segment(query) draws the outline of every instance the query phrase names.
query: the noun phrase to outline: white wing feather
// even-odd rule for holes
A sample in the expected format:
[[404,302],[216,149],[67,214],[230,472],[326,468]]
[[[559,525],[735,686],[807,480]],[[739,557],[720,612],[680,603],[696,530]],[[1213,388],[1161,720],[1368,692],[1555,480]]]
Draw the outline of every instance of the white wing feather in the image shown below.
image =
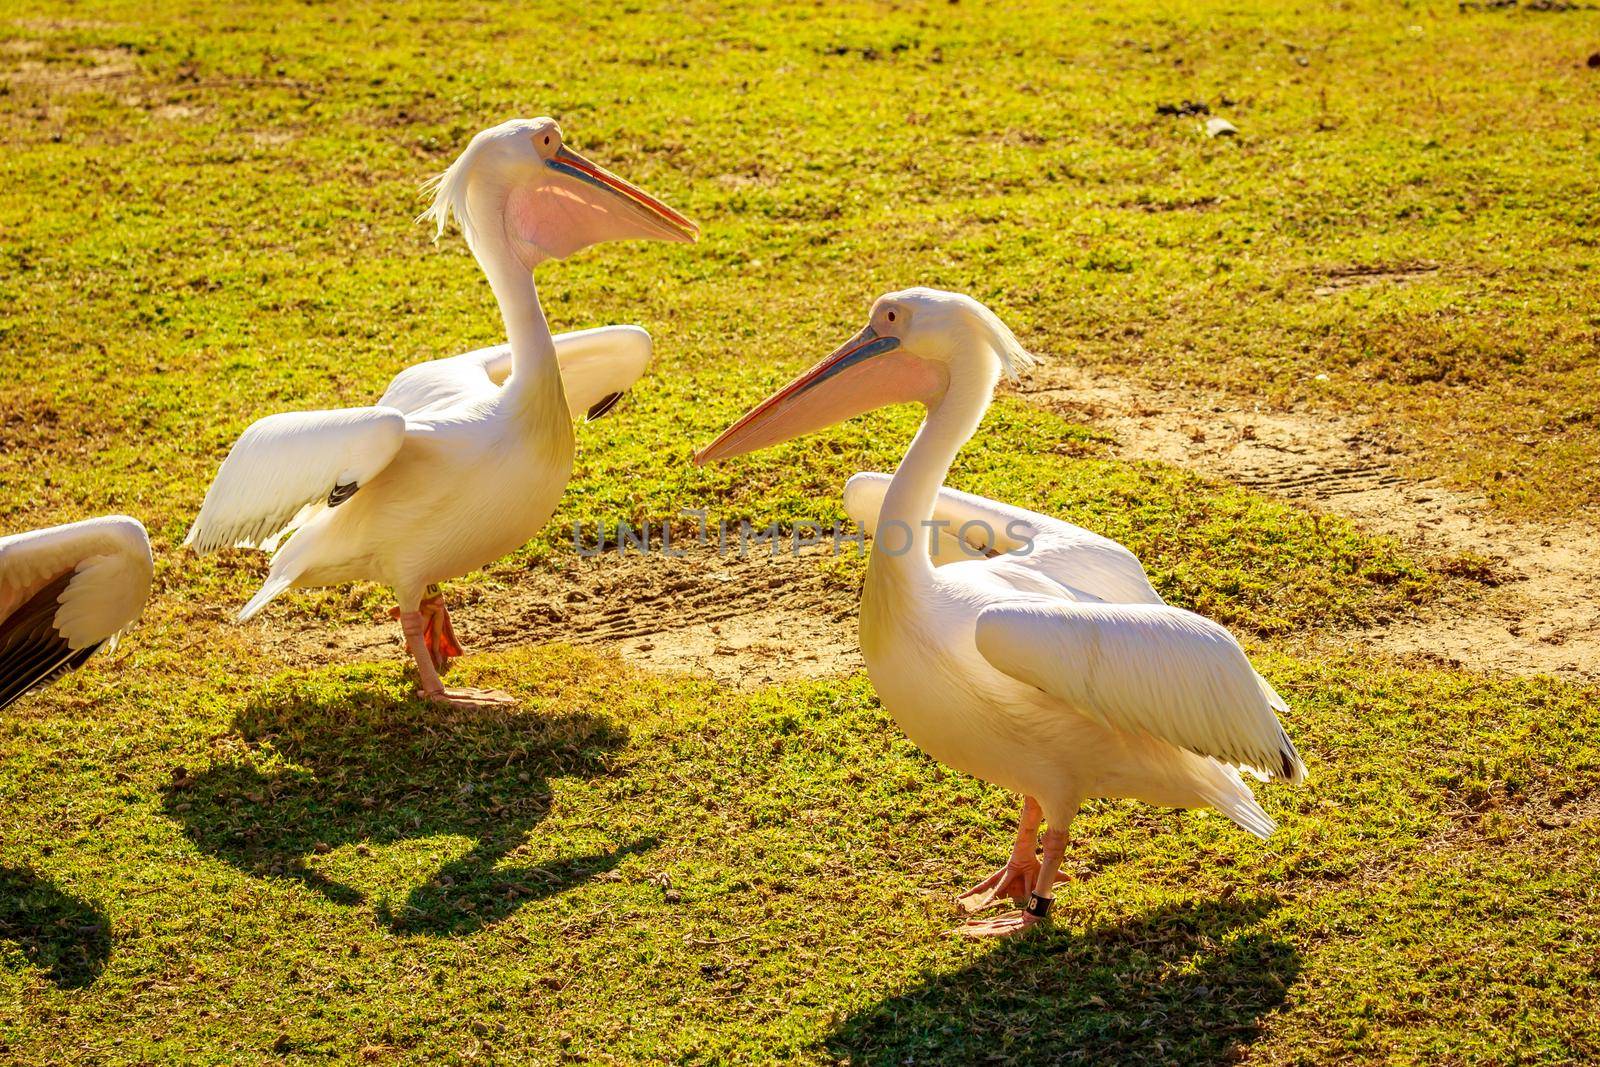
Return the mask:
[[555,338],[557,358],[572,417],[577,420],[608,395],[626,393],[643,373],[652,355],[652,339],[643,328],[625,325],[605,327],[562,334]]
[[124,516],[108,516],[0,538],[0,621],[36,590],[69,571],[75,573],[60,597],[53,624],[73,652],[114,638],[138,620],[150,591],[154,565],[146,530],[137,520]]
[[[562,333],[553,340],[572,418],[581,418],[592,406],[610,394],[626,392],[642,374],[652,355],[652,340],[641,327],[624,325]],[[430,361],[406,368],[392,380],[378,403],[411,415],[446,408],[501,386],[512,371],[510,346],[502,344],[452,357]]]
[[184,542],[201,555],[227,545],[255,547],[267,544],[298,520],[308,507],[324,504],[336,488],[362,485],[384,469],[401,447],[406,427],[405,416],[398,410],[382,406],[273,415],[259,420],[243,433],[224,461]]
[[1075,711],[1117,730],[1147,733],[1181,748],[1292,783],[1304,780],[1304,766],[1273,712],[1286,709],[1268,684],[1257,675],[1236,640],[1224,627],[1199,615],[1166,605],[1080,604],[1004,603],[982,610],[975,626],[978,650],[998,670],[1054,696]]
[[[935,504],[934,519],[945,524],[930,541],[935,566],[982,558],[990,552],[1003,553],[1012,564],[1034,570],[1069,589],[1084,592],[1109,603],[1163,604],[1135,555],[1121,544],[1071,523],[971,494],[941,487]],[[850,478],[844,490],[844,506],[854,521],[872,534],[891,478],[881,473],[859,473]]]
[[394,409],[410,415],[451,407],[466,399],[496,390],[511,372],[510,345],[502,344],[451,357],[433,360],[408,367],[393,378],[379,401],[379,406]]

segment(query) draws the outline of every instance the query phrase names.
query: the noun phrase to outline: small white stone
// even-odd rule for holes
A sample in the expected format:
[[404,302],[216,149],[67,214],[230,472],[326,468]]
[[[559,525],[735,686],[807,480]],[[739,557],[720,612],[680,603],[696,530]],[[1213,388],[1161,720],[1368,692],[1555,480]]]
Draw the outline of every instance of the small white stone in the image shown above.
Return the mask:
[[1214,117],[1207,120],[1204,127],[1205,134],[1209,137],[1230,136],[1236,136],[1238,132],[1236,127],[1228,120],[1218,117]]

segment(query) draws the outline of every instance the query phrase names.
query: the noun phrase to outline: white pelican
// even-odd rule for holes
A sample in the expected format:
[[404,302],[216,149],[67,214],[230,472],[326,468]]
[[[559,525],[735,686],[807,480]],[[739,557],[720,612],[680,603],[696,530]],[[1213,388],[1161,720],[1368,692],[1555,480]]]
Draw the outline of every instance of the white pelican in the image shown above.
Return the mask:
[[[958,899],[968,915],[1010,898],[1024,910],[962,929],[975,936],[1002,936],[1025,930],[1049,911],[1070,825],[1085,798],[1133,798],[1171,807],[1210,807],[1262,838],[1275,828],[1238,773],[1301,782],[1306,769],[1275,716],[1287,706],[1253,669],[1233,635],[1210,619],[1164,604],[1131,551],[1108,539],[1052,518],[941,487],[954,457],[975,432],[1001,375],[1032,365],[1032,358],[993,312],[967,296],[920,288],[885,295],[873,305],[868,325],[827,358],[744,416],[696,456],[698,464],[757,450],[894,402],[920,401],[928,414],[893,478],[859,473],[846,485],[845,502],[852,516],[875,533],[862,600],[859,638],[868,672],[884,707],[918,747],[946,764],[1016,791],[1024,797],[1015,846],[1007,865]],[[1035,857],[1041,820],[1047,821],[1041,860]]]
[[139,618],[150,592],[153,570],[151,550],[145,529],[136,519],[111,515],[0,538],[0,710],[5,708],[29,691],[79,667],[102,645],[111,644]]
[[458,159],[433,182],[434,200],[422,217],[435,222],[437,236],[454,216],[494,292],[505,324],[508,344],[411,367],[397,375],[375,407],[271,415],[250,426],[232,446],[184,543],[202,554],[230,544],[275,551],[268,577],[238,616],[247,620],[286,589],[374,579],[390,586],[423,695],[434,702],[467,706],[509,702],[504,693],[445,689],[438,673],[459,650],[436,584],[490,563],[531,539],[550,517],[571,474],[574,413],[598,417],[637,379],[650,355],[650,336],[636,326],[612,327],[552,337],[531,276],[536,265],[601,241],[635,238],[694,241],[699,231],[682,215],[568,148],[552,118],[510,121],[478,134]]

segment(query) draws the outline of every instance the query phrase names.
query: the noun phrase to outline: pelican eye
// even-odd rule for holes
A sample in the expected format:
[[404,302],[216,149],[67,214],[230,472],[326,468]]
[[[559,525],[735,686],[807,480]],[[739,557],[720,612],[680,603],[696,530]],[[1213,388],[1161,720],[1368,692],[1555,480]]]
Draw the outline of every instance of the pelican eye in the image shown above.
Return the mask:
[[896,321],[896,312],[892,310],[887,312],[887,321],[892,322]]

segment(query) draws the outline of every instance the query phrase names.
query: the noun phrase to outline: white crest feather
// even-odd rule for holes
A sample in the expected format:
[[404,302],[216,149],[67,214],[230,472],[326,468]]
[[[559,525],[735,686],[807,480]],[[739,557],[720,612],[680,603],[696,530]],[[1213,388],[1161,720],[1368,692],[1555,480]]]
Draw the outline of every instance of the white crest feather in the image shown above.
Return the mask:
[[443,234],[453,216],[471,241],[470,218],[467,212],[466,197],[466,182],[467,162],[472,150],[471,145],[444,171],[424,181],[420,188],[422,196],[432,196],[429,206],[416,217],[416,222],[432,222],[435,228],[434,239],[436,243]]
[[1011,380],[1016,380],[1025,372],[1036,366],[1039,361],[1035,355],[1025,349],[1008,326],[992,311],[979,301],[970,300],[971,309],[981,325],[988,334],[991,347],[1000,361],[1004,375]]
[[1005,376],[1013,380],[1038,363],[1038,359],[1024,348],[1013,333],[996,314],[981,302],[968,295],[925,287],[913,287],[884,295],[879,301],[904,301],[915,309],[913,323],[921,322],[918,343],[926,346],[945,345],[965,346],[976,342],[986,345],[992,352]]
[[421,187],[422,196],[432,196],[430,204],[417,218],[417,222],[432,221],[435,227],[435,242],[443,233],[453,217],[471,246],[475,237],[474,227],[468,206],[468,187],[470,174],[477,168],[479,158],[490,145],[503,138],[514,137],[551,119],[513,119],[477,133],[460,154],[445,171],[425,181]]

